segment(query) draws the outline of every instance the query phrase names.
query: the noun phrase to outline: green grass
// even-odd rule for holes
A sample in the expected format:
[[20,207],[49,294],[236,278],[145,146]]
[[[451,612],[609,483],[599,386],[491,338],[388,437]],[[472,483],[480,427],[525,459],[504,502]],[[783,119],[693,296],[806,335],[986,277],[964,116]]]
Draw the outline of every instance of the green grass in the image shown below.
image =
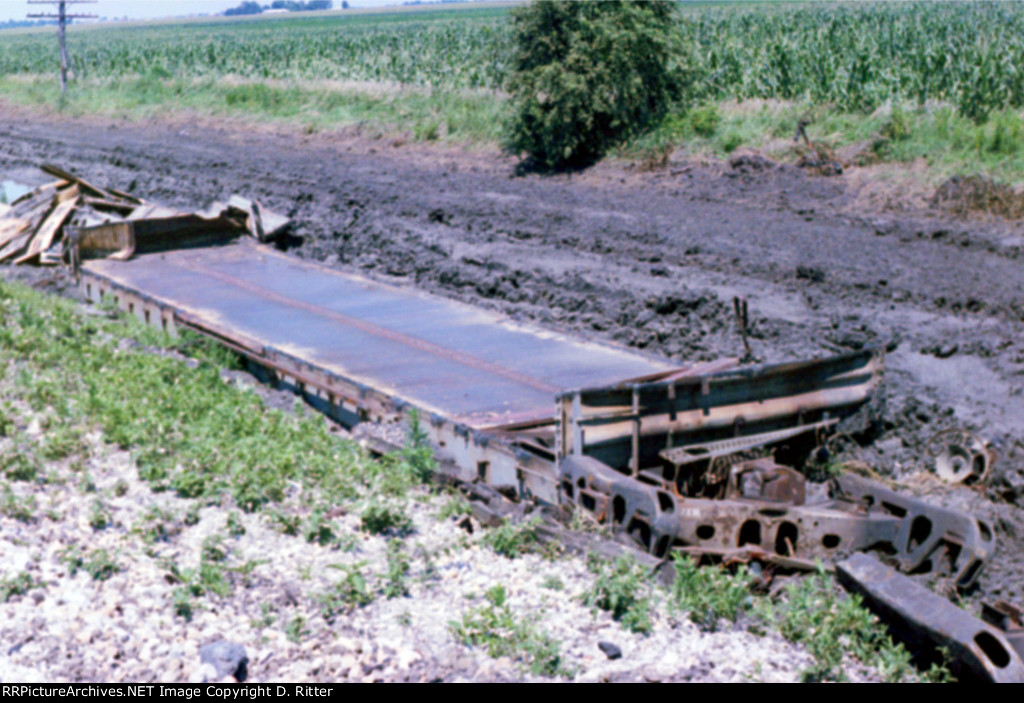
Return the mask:
[[13,577],[9,578],[0,579],[0,603],[5,603],[15,596],[25,595],[29,591],[42,585],[37,579],[27,572],[22,572]]
[[1002,181],[1017,183],[1024,181],[1024,112],[1017,110],[995,110],[984,123],[978,123],[966,118],[948,106],[932,105],[921,107],[899,103],[870,113],[846,112],[831,107],[796,101],[750,101],[743,103],[724,101],[672,112],[655,131],[619,149],[618,156],[653,163],[662,155],[680,148],[691,155],[708,154],[723,158],[740,149],[756,149],[784,162],[797,159],[794,137],[800,119],[811,118],[806,132],[813,144],[825,146],[839,156],[847,148],[862,147],[854,165],[881,163],[909,164],[920,159],[927,163],[929,180],[933,185],[955,173],[984,173]]
[[[883,163],[926,159],[935,178],[953,173],[984,173],[1015,184],[1024,181],[1021,129],[1024,90],[1024,3],[731,3],[687,3],[680,14],[677,62],[688,77],[687,97],[660,129],[627,145],[619,152],[652,168],[666,163],[665,154],[677,147],[723,155],[792,138],[798,119],[810,112],[815,118],[808,132],[813,140],[838,148],[887,134],[894,114],[904,114],[906,130],[877,149]],[[74,116],[97,114],[113,118],[146,119],[173,114],[276,124],[305,133],[355,127],[374,137],[496,145],[501,143],[508,109],[504,95],[512,47],[507,7],[468,5],[422,11],[323,13],[287,18],[237,18],[71,27],[69,45],[77,78],[62,98],[52,72],[52,30],[8,31],[0,44],[0,93],[2,100]]]
[[572,676],[572,672],[563,662],[559,645],[545,633],[539,631],[528,622],[517,618],[507,603],[507,592],[501,584],[489,590],[486,595],[487,604],[466,613],[461,620],[450,622],[450,630],[457,639],[468,646],[485,649],[491,658],[506,657],[512,658],[534,674],[548,677],[563,676]]

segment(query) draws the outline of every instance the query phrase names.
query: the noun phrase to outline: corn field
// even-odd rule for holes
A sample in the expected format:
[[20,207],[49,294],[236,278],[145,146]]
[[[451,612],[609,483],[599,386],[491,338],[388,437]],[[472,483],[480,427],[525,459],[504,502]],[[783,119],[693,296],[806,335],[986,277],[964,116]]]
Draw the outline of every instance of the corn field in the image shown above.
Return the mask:
[[[689,76],[691,101],[757,98],[803,99],[850,111],[870,111],[889,100],[947,103],[980,122],[993,110],[1024,107],[1024,1],[789,5],[766,3],[737,6],[706,5],[685,7],[680,14],[679,65]],[[78,76],[105,79],[138,77],[171,78],[327,79],[398,83],[454,90],[503,87],[511,48],[506,9],[467,8],[426,13],[391,13],[278,20],[188,22],[121,27],[72,27],[68,44]],[[56,57],[50,32],[14,33],[0,33],[0,75],[53,73]]]

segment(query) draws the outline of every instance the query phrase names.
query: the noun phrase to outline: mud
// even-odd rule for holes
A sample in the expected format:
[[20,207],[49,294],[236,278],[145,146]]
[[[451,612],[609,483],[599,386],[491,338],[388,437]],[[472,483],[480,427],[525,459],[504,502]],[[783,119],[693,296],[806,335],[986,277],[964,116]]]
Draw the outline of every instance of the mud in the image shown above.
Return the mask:
[[[147,199],[188,210],[237,192],[296,219],[297,225],[286,246],[299,256],[502,311],[511,317],[684,362],[744,353],[732,315],[732,297],[748,298],[752,352],[763,361],[779,361],[877,345],[887,349],[887,406],[872,448],[856,450],[863,461],[944,503],[964,507],[997,524],[1001,548],[982,580],[981,592],[1022,603],[1024,521],[1024,274],[1019,260],[1024,239],[1020,225],[995,218],[963,219],[938,210],[857,211],[858,181],[845,175],[825,177],[754,155],[739,155],[726,164],[671,159],[666,169],[649,173],[622,163],[604,163],[582,174],[516,176],[515,161],[499,154],[364,138],[356,134],[288,135],[266,128],[187,123],[115,124],[40,120],[0,109],[0,176],[29,183],[41,180],[37,165],[51,162]],[[920,473],[928,464],[924,443],[936,432],[955,425],[972,429],[993,442],[1000,456],[987,487],[950,490]]]

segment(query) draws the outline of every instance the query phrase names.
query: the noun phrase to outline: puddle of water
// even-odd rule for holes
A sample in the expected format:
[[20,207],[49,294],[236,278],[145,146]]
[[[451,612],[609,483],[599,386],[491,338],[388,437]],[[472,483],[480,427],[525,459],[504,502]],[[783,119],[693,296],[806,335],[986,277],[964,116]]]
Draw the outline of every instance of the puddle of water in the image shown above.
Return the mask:
[[31,190],[31,187],[24,184],[9,180],[0,180],[0,203],[10,203]]

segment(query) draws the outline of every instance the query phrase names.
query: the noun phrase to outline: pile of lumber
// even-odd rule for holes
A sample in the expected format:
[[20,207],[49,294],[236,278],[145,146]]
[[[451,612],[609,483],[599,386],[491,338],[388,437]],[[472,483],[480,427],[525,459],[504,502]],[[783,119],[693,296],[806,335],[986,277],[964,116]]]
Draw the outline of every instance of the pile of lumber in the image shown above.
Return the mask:
[[151,203],[114,189],[96,186],[56,166],[44,165],[41,170],[58,180],[37,187],[8,205],[0,204],[0,261],[21,264],[55,265],[67,260],[73,263],[84,258],[107,257],[126,259],[137,253],[200,243],[247,234],[266,242],[290,226],[291,220],[261,208],[257,202],[234,195],[227,203],[215,202],[202,211],[186,213]]

